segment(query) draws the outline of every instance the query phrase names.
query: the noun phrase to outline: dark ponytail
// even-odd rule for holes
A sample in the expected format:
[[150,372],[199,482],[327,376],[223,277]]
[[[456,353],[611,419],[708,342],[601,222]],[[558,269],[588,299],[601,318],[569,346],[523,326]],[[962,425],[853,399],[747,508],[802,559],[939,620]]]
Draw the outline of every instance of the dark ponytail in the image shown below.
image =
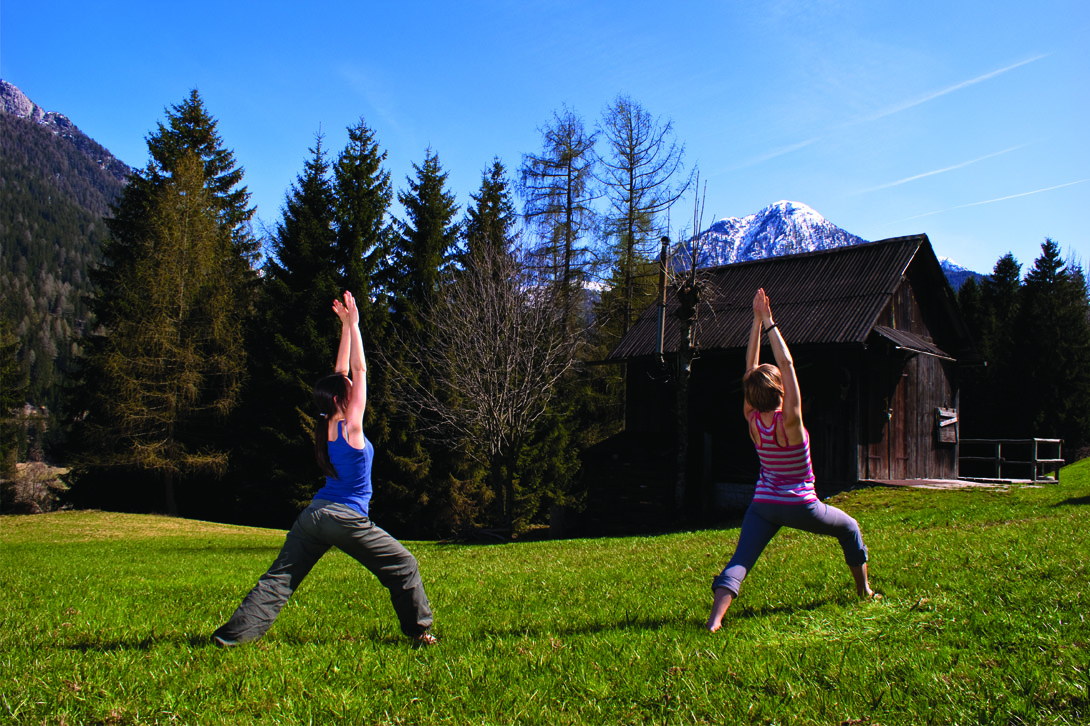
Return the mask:
[[314,445],[317,462],[322,471],[330,478],[339,479],[339,475],[330,460],[328,448],[329,423],[338,410],[338,402],[346,400],[347,394],[347,380],[344,375],[338,373],[322,377],[315,385],[313,395],[314,401],[319,413],[315,421],[314,432]]

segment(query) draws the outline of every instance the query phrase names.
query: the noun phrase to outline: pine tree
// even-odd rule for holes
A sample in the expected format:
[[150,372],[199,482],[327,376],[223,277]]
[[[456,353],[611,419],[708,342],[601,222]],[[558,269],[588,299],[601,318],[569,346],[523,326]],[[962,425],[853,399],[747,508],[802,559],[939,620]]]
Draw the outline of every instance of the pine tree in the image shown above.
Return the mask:
[[427,470],[427,458],[420,443],[407,434],[412,425],[391,389],[396,370],[379,362],[378,351],[389,351],[394,360],[399,360],[400,348],[395,337],[389,312],[393,296],[399,291],[398,274],[389,262],[396,248],[397,232],[388,213],[393,196],[389,173],[382,168],[387,153],[380,151],[373,132],[361,121],[349,130],[349,139],[334,168],[335,180],[338,267],[343,271],[343,288],[353,291],[360,303],[361,331],[368,360],[368,402],[364,424],[367,437],[375,447],[375,464],[372,469],[375,509],[387,527],[402,528],[406,522],[413,522],[420,508],[419,493],[424,488],[420,483]]
[[[418,385],[432,391],[436,388],[430,372],[413,366],[406,355],[410,347],[431,345],[434,335],[422,313],[434,303],[442,284],[450,278],[460,226],[453,220],[458,210],[454,197],[445,187],[447,175],[442,169],[438,156],[428,149],[423,165],[413,165],[416,176],[407,178],[408,189],[399,192],[398,198],[405,210],[406,218],[398,222],[399,233],[390,268],[386,274],[393,297],[393,325],[395,338],[381,350],[381,363],[389,380],[396,385],[388,402],[391,413],[385,450],[376,450],[375,481],[376,499],[382,490],[385,505],[396,511],[398,520],[412,527],[421,527],[420,511],[431,503],[435,506],[452,487],[452,481],[463,481],[467,475],[458,473],[458,457],[440,446],[427,446],[419,431],[415,414],[403,405],[400,395],[406,385]],[[416,535],[421,531],[415,528],[409,534]]]
[[[982,322],[983,326],[980,343],[982,351],[988,363],[985,375],[987,394],[980,402],[986,429],[980,433],[986,437],[1008,438],[1026,435],[1024,422],[1028,412],[1028,403],[1025,389],[1019,385],[1020,372],[1015,363],[1015,351],[1017,343],[1014,330],[1021,303],[1021,264],[1009,253],[998,260],[991,275],[984,278],[981,287]],[[1005,396],[995,396],[996,391],[1007,391]]]
[[459,225],[453,221],[458,209],[453,194],[444,189],[448,174],[442,170],[438,156],[428,149],[423,166],[413,164],[417,179],[407,178],[409,189],[398,194],[398,199],[405,209],[406,219],[402,221],[399,243],[394,254],[394,265],[398,278],[391,287],[397,292],[397,303],[401,324],[412,328],[418,326],[416,311],[422,306],[434,300],[444,274],[449,272],[459,233]]
[[[467,260],[481,257],[484,248],[492,248],[507,252],[510,248],[517,219],[517,214],[512,197],[511,186],[504,166],[497,156],[490,169],[483,173],[480,187],[477,193],[470,196],[474,203],[468,207],[463,227],[466,242]],[[462,265],[470,263],[464,260]]]
[[[226,414],[235,404],[246,363],[241,337],[256,277],[250,265],[254,245],[249,225],[248,192],[230,151],[225,149],[196,90],[186,101],[167,110],[167,122],[147,139],[150,158],[143,171],[134,171],[107,221],[108,237],[103,246],[104,263],[89,275],[99,290],[90,305],[100,327],[84,347],[84,356],[69,410],[86,413],[74,430],[80,465],[76,470],[83,490],[94,491],[95,483],[106,482],[105,490],[119,490],[120,472],[157,472],[164,486],[165,505],[172,514],[179,511],[173,488],[176,476],[205,472],[214,477],[222,472],[226,453],[214,443]],[[158,380],[159,375],[179,376],[177,381]],[[153,320],[166,327],[157,332]]]
[[157,169],[171,170],[176,160],[185,153],[196,153],[203,162],[207,188],[213,196],[220,211],[222,223],[231,230],[232,241],[236,249],[236,259],[248,263],[248,267],[255,261],[260,246],[252,234],[250,225],[255,209],[248,206],[251,195],[245,186],[240,186],[244,175],[244,168],[236,166],[233,152],[225,147],[217,131],[217,122],[207,113],[196,89],[182,103],[172,106],[167,115],[167,123],[158,123],[158,131],[147,140],[153,164]]
[[[373,299],[376,289],[385,287],[383,281],[376,279],[390,250],[392,231],[387,217],[393,197],[390,175],[382,166],[388,154],[380,150],[373,131],[361,119],[357,125],[348,129],[348,142],[334,166],[337,235],[336,258],[341,271],[345,288],[352,291],[358,300],[365,302]],[[366,330],[374,325],[365,319],[374,308],[366,307],[361,310],[361,328]]]
[[[990,398],[987,393],[987,366],[980,365],[971,367],[963,366],[959,369],[959,429],[966,438],[973,438],[982,435],[988,424],[988,409]],[[981,286],[970,276],[963,284],[956,294],[958,304],[973,341],[986,361],[984,332],[986,327],[986,313],[983,303]]]
[[1063,438],[1070,455],[1090,441],[1090,327],[1087,322],[1088,306],[1086,284],[1080,267],[1068,268],[1056,243],[1047,237],[1041,247],[1042,252],[1026,275],[1021,290],[1021,304],[1013,326],[1017,344],[1012,360],[1020,378],[1018,388],[1026,392],[1024,435],[1047,438]]
[[336,201],[328,160],[319,135],[301,174],[286,195],[281,220],[277,223],[272,240],[272,254],[266,262],[263,290],[259,306],[259,321],[252,334],[254,383],[247,395],[246,430],[250,438],[247,471],[239,472],[246,482],[245,499],[260,502],[265,516],[287,521],[321,486],[322,476],[313,459],[313,420],[312,389],[317,379],[333,371],[339,325],[332,311],[332,301],[343,292],[343,280],[337,248]]

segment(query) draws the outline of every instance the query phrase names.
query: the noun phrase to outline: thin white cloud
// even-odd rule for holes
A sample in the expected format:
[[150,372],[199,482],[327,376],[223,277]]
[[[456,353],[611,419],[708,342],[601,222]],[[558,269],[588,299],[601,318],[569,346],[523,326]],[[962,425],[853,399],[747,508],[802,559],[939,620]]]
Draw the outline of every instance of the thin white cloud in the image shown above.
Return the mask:
[[856,195],[868,193],[893,187],[921,179],[966,167],[976,163],[1008,153],[1024,147],[1026,143],[1018,146],[1013,147],[979,157],[975,159],[939,169],[911,176],[892,182],[868,188],[855,192]]
[[819,141],[821,137],[815,137],[804,141],[776,149],[761,155],[753,157],[749,159],[727,168],[717,173],[723,173],[750,167],[799,150]]
[[920,105],[949,94],[993,78],[1020,67],[1047,57],[1047,54],[1042,54],[993,71],[935,92],[926,95],[919,98],[892,106],[877,113],[863,118],[853,123],[862,123],[875,121]]
[[1089,178],[1079,180],[1036,190],[1035,190],[977,202],[970,203],[959,205],[942,210],[938,210],[893,221],[885,223],[879,226],[887,226],[936,215],[960,209],[984,205],[1037,194],[1085,183],[1090,180]]

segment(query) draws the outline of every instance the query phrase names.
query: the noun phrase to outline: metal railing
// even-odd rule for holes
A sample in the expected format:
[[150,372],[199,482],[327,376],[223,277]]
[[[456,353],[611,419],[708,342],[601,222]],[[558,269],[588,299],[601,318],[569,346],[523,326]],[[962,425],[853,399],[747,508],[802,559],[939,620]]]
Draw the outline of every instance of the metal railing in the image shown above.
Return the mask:
[[[1060,470],[1064,463],[1062,456],[1062,439],[1029,438],[1031,439],[961,439],[960,443],[963,452],[966,446],[989,446],[993,449],[991,455],[959,455],[959,462],[992,462],[994,467],[994,480],[1014,480],[1003,476],[1003,470],[1006,466],[1009,473],[1012,469],[1030,474],[1029,479],[1038,482],[1059,480]],[[1055,458],[1041,458],[1041,448],[1055,446]],[[1008,458],[1012,450],[1024,457],[1019,459]],[[1050,471],[1054,471],[1054,479],[1044,475]],[[961,478],[974,479],[982,477],[965,476],[961,473]],[[1006,445],[1007,455],[1003,454]]]

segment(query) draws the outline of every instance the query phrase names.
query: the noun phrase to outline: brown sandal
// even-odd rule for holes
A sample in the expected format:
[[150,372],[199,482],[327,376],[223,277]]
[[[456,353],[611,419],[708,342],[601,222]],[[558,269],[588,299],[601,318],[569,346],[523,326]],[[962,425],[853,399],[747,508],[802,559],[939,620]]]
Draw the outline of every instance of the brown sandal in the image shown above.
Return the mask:
[[424,632],[414,638],[414,647],[419,647],[435,645],[439,642],[435,636],[428,632]]

